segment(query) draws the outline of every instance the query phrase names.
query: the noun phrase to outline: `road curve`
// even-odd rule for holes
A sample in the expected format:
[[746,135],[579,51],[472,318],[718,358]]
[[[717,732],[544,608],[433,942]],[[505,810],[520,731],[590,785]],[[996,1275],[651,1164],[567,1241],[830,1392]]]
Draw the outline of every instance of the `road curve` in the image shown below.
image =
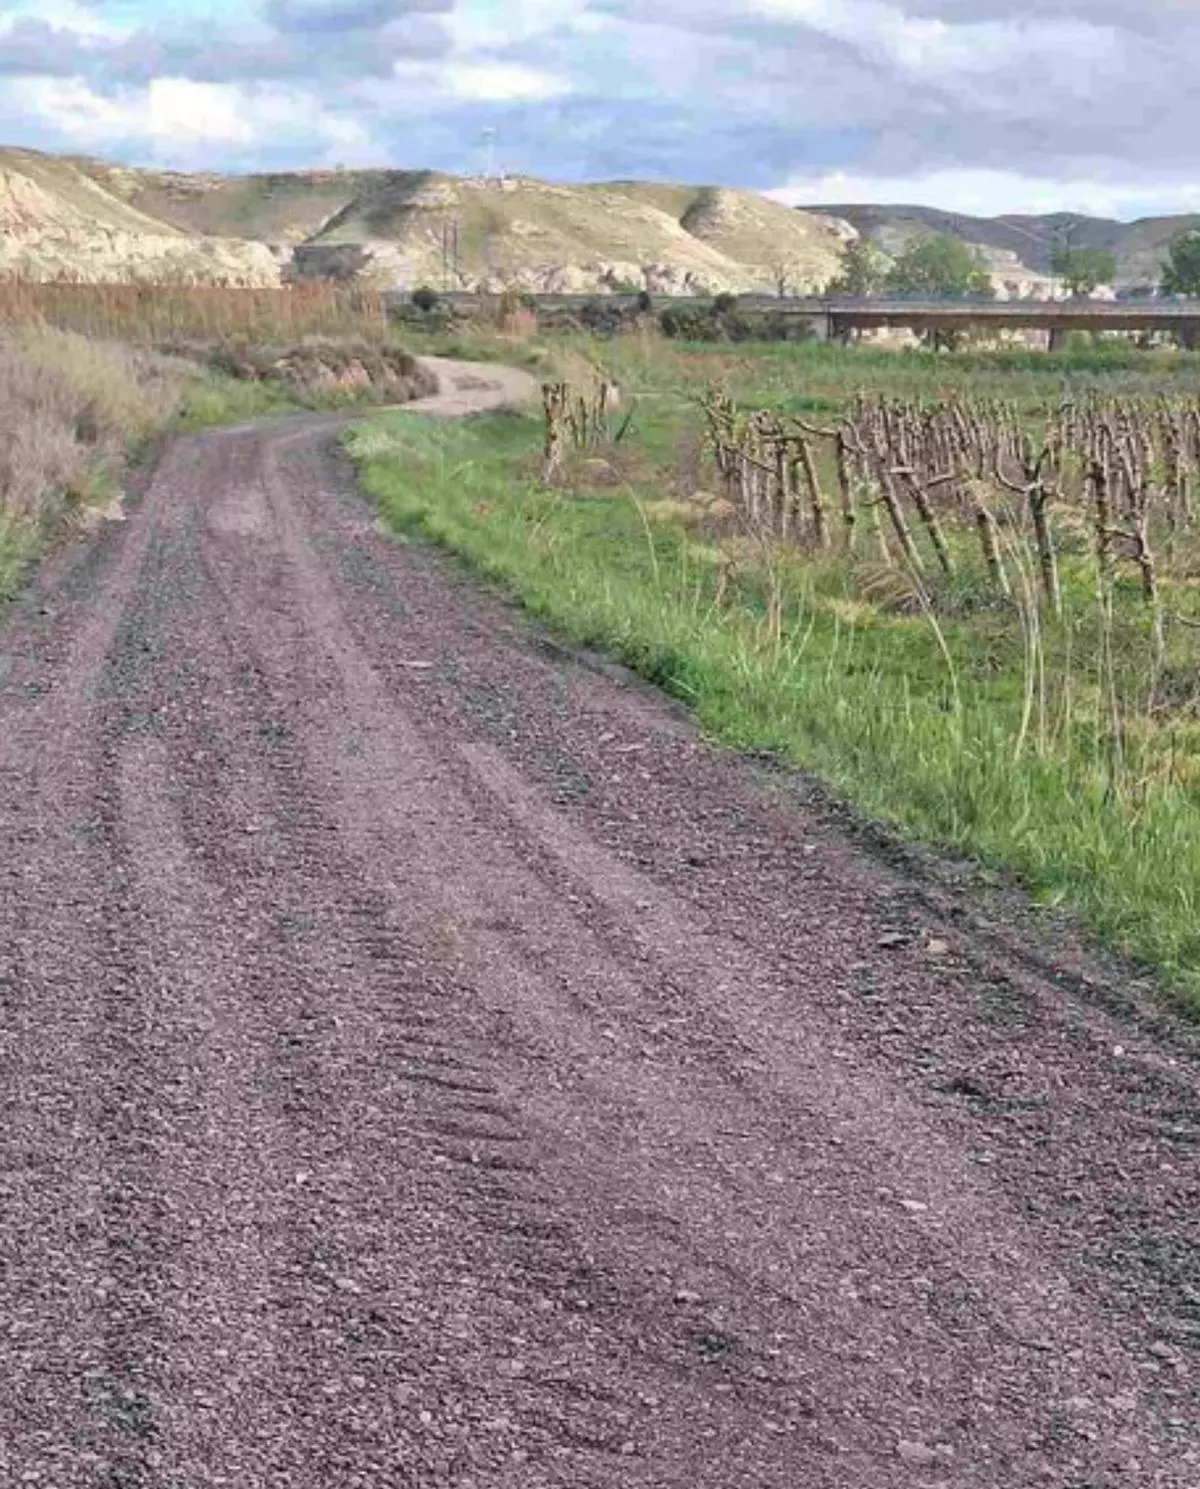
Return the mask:
[[[0,1484],[76,1489],[539,1489],[838,1489],[1197,1488],[1198,1100],[1196,1044],[1170,1023],[1104,1010],[1117,990],[1083,952],[1042,966],[1023,936],[961,894],[884,857],[810,789],[705,746],[677,710],[617,671],[564,653],[428,551],[381,536],[335,445],[336,419],[316,417],[187,436],[167,447],[123,522],[55,556],[0,628]],[[522,396],[527,381],[453,365],[426,412],[448,415]]]

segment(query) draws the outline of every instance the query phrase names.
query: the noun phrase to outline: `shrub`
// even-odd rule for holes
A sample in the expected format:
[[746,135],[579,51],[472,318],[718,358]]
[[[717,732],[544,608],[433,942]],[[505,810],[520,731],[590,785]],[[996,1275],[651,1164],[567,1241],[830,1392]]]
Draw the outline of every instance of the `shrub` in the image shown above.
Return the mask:
[[620,302],[610,299],[593,298],[585,303],[578,311],[577,316],[579,323],[590,332],[601,335],[614,335],[623,327],[628,317],[627,311]]
[[718,315],[687,306],[665,308],[658,319],[662,334],[669,339],[708,343],[725,341],[734,343],[805,342],[812,340],[816,334],[812,324],[802,317],[790,316],[782,312],[728,311]]
[[667,307],[660,313],[659,322],[663,335],[670,339],[700,342],[715,342],[722,339],[720,326],[711,314],[691,307]]

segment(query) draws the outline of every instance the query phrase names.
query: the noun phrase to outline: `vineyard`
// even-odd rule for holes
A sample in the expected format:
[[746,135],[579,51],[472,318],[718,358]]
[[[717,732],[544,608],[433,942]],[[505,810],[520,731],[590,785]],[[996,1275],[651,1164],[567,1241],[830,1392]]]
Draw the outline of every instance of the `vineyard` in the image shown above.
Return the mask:
[[[963,531],[973,532],[984,569],[996,593],[1011,598],[1027,552],[1033,552],[1043,603],[1057,616],[1063,608],[1059,550],[1075,555],[1085,527],[1099,579],[1108,584],[1126,563],[1135,570],[1147,604],[1160,605],[1162,574],[1186,577],[1195,512],[1193,499],[1200,462],[1200,403],[1068,400],[1038,429],[1013,406],[954,400],[931,405],[858,396],[844,416],[828,428],[771,413],[742,414],[726,396],[714,392],[703,400],[710,446],[726,499],[734,503],[749,529],[778,543],[854,555],[866,540],[881,563],[901,563],[917,578],[933,567],[949,578],[959,565]],[[836,500],[831,502],[821,479],[822,466],[835,471]]]
[[361,445],[369,485],[392,522],[452,548],[578,644],[605,650],[688,704],[709,738],[801,768],[798,789],[831,791],[865,817],[949,851],[954,873],[1012,874],[1046,911],[1075,910],[1114,945],[1157,967],[1192,1010],[1200,1009],[1200,396],[1193,362],[1163,358],[1136,369],[1003,359],[863,358],[818,348],[749,355],[630,341],[614,349],[581,343],[549,358],[541,419],[505,417],[434,432],[398,418]]
[[[766,646],[780,653],[830,615],[886,675],[887,633],[899,644],[905,624],[918,623],[930,639],[941,682],[925,660],[895,662],[908,706],[947,708],[961,721],[980,708],[1004,721],[997,746],[1016,762],[1027,752],[1083,754],[1094,762],[1096,788],[1134,802],[1158,780],[1192,789],[1200,774],[1200,399],[1116,397],[1092,389],[1031,410],[1028,403],[955,394],[915,399],[857,392],[830,418],[743,407],[713,386],[691,399],[700,463],[667,501],[646,500],[673,523],[685,557],[711,560],[708,582],[690,571],[717,614],[736,624],[758,614]],[[570,485],[568,450],[580,451],[594,468],[598,451],[629,433],[630,416],[614,431],[606,382],[588,392],[561,383],[547,386],[544,482]]]

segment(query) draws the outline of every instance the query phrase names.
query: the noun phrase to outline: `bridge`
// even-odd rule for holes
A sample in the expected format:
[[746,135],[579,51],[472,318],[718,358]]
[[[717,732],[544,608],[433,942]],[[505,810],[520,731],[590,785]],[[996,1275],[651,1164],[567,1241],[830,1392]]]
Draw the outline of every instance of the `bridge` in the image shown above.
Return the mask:
[[[778,297],[762,294],[737,295],[737,309],[808,320],[819,340],[846,341],[858,330],[890,328],[908,329],[921,333],[994,327],[1046,331],[1053,349],[1070,330],[1175,332],[1200,339],[1200,301],[1152,297],[1114,301],[1085,299],[1042,300],[965,298],[961,299],[826,296]],[[594,293],[532,296],[539,311],[577,312],[596,303],[633,310],[638,297],[627,294]],[[670,308],[708,310],[713,297],[649,296],[654,311]],[[465,309],[481,307],[488,297],[464,293],[450,293],[440,297],[448,304]],[[403,303],[409,296],[397,293],[393,300]]]
[[1045,300],[1003,300],[971,299],[957,300],[827,297],[789,302],[768,301],[767,297],[754,297],[755,304],[788,305],[788,313],[807,315],[821,339],[840,340],[862,329],[902,328],[920,332],[950,331],[994,327],[998,329],[1034,329],[1048,332],[1053,347],[1071,330],[1100,331],[1168,331],[1200,334],[1200,302],[1166,299],[1111,301],[1083,299]]

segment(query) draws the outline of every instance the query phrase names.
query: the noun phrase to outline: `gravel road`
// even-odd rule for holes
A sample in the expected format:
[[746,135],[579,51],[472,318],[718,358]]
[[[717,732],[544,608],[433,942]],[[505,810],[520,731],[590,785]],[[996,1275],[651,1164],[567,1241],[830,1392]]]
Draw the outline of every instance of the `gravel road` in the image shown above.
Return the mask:
[[[56,554],[0,625],[0,1485],[60,1489],[539,1489],[905,1489],[1196,1489],[1200,1484],[1200,1087],[1196,1040],[1096,953],[1045,933],[1016,905],[872,838],[802,780],[706,746],[678,710],[613,667],[565,652],[434,553],[383,537],[336,447],[338,418],[304,417],[180,438],[165,449],[120,521]],[[445,363],[431,416],[512,400],[521,376]]]

